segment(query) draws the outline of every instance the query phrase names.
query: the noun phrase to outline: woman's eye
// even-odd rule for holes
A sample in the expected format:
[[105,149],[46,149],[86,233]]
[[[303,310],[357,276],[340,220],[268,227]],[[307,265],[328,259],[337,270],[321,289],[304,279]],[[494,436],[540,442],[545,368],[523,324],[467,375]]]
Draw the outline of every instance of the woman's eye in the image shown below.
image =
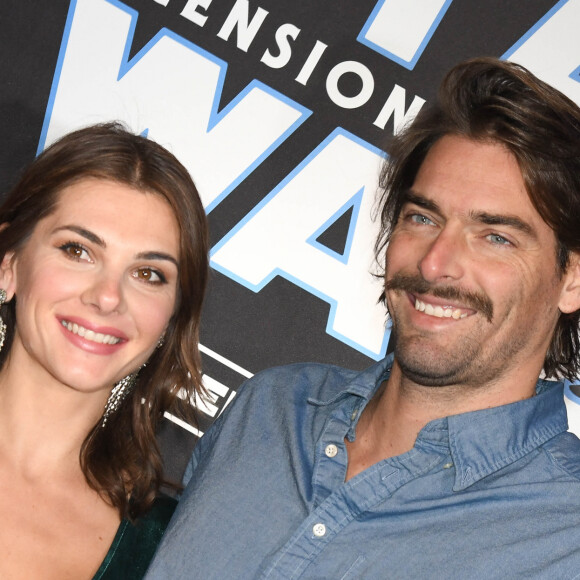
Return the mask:
[[161,272],[151,268],[138,268],[134,273],[134,277],[141,281],[152,284],[162,284],[166,283],[166,278]]
[[90,260],[88,252],[81,244],[70,242],[58,247],[65,255],[71,259],[78,261],[85,260]]

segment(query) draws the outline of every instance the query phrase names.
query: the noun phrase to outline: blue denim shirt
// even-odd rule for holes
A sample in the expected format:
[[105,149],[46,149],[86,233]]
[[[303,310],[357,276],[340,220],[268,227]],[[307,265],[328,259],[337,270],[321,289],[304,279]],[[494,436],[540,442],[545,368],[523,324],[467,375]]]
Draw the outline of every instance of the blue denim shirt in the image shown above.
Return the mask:
[[347,460],[344,438],[354,439],[357,419],[380,383],[388,377],[390,358],[361,373],[324,365],[306,364],[268,370],[251,379],[197,446],[187,473],[189,482],[147,577],[151,579],[305,579],[534,578],[565,579],[580,578],[580,440],[568,432],[562,385],[539,380],[536,397],[504,406],[433,420],[421,430],[412,451],[381,461],[345,483]]

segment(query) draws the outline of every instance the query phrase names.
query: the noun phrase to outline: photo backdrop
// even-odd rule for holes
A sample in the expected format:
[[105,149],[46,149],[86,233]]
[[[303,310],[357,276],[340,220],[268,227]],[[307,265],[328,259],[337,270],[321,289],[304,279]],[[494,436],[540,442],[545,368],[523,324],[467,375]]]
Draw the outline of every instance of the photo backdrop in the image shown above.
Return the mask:
[[[363,368],[386,354],[389,336],[384,309],[376,303],[381,290],[372,254],[377,228],[371,217],[385,141],[432,99],[442,75],[454,64],[472,56],[491,55],[518,62],[580,103],[580,0],[486,0],[43,0],[2,0],[0,7],[0,124],[3,146],[0,152],[1,191],[7,191],[23,166],[55,139],[79,126],[116,119],[172,150],[190,171],[198,187],[210,221],[212,276],[204,312],[201,338],[206,384],[212,394],[198,429],[168,421],[161,436],[170,469],[177,476],[197,437],[231,400],[240,382],[265,367],[307,360]],[[580,388],[567,385],[566,396],[572,430],[580,434]]]

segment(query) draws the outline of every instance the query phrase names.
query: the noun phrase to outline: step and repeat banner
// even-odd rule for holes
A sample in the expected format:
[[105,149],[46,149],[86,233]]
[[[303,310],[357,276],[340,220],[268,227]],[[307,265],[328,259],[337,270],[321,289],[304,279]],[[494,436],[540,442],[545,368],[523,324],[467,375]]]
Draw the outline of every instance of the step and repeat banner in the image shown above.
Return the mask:
[[[384,308],[377,303],[382,283],[374,276],[373,245],[377,229],[372,213],[385,143],[433,97],[441,77],[453,64],[472,56],[491,55],[519,62],[580,104],[580,0],[528,0],[524,2],[461,0],[2,0],[0,7],[0,126],[3,145],[0,151],[1,191],[8,189],[23,166],[55,139],[80,126],[115,119],[171,149],[190,171],[198,187],[210,221],[212,276],[203,318],[202,347],[206,384],[211,393],[199,430],[169,422],[162,437],[178,472],[198,436],[232,399],[240,382],[264,367],[306,360],[363,368],[386,354],[389,337]],[[566,392],[572,430],[580,434],[580,388],[568,386]]]

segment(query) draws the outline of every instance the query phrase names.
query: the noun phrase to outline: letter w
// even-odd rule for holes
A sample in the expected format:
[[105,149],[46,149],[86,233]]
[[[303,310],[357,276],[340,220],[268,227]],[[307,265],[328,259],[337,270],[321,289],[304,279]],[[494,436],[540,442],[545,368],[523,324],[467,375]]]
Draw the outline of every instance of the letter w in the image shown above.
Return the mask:
[[226,63],[168,30],[163,29],[129,61],[128,57],[137,20],[137,13],[117,0],[74,0],[71,5],[38,151],[73,128],[110,120],[121,120],[136,132],[143,133],[170,149],[184,164],[193,175],[208,213],[224,198],[310,115],[310,111],[255,80],[219,112],[218,107],[227,67]]

